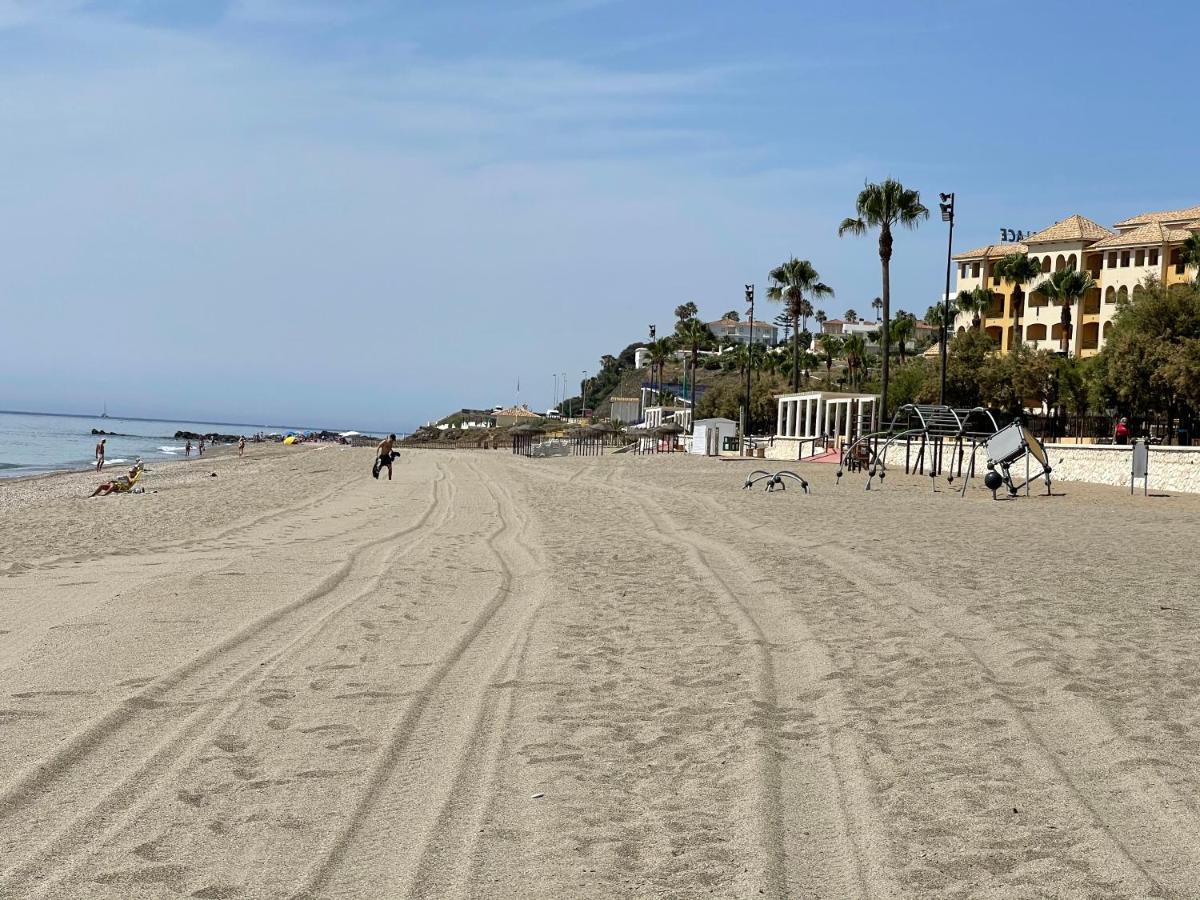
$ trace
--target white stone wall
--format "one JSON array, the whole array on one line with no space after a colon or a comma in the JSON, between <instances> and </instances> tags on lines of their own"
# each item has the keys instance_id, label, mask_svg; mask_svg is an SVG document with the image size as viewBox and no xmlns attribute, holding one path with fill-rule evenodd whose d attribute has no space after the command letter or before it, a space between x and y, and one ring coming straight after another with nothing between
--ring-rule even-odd
<instances>
[{"instance_id":1,"label":"white stone wall","mask_svg":"<svg viewBox=\"0 0 1200 900\"><path fill-rule=\"evenodd\" d=\"M1045 448L1054 481L1095 483L1129 487L1133 448L1128 445L1046 444ZM1148 454L1149 490L1200 493L1200 447L1151 446ZM892 470L903 470L905 453L904 444L891 445L887 454L887 463ZM986 472L986 455L982 446L976 450L975 472L978 479ZM1142 483L1139 478L1135 486L1140 490ZM914 444L912 457L915 461L916 448ZM964 472L969 462L964 458ZM1022 464L1014 475L1024 470ZM946 463L950 462L948 449Z\"/></svg>"}]
</instances>

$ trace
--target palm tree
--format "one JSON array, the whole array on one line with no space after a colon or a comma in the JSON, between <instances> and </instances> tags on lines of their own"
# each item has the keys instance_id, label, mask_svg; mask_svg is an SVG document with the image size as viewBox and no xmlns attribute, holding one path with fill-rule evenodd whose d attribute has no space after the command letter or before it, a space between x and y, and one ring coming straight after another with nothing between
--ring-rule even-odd
<instances>
[{"instance_id":1,"label":"palm tree","mask_svg":"<svg viewBox=\"0 0 1200 900\"><path fill-rule=\"evenodd\" d=\"M876 297L871 304L875 311L877 318L882 307L882 297Z\"/></svg>"},{"instance_id":2,"label":"palm tree","mask_svg":"<svg viewBox=\"0 0 1200 900\"><path fill-rule=\"evenodd\" d=\"M847 366L850 372L850 380L856 391L860 383L858 373L862 370L865 361L867 346L866 341L861 334L853 334L845 339L842 349L847 361Z\"/></svg>"},{"instance_id":3,"label":"palm tree","mask_svg":"<svg viewBox=\"0 0 1200 900\"><path fill-rule=\"evenodd\" d=\"M1020 327L1020 320L1023 309L1023 298L1022 285L1040 276L1041 270L1039 263L1032 259L1025 253L1013 253L1004 257L993 266L993 273L1013 283L1011 302L1013 314L1013 333L1018 344L1022 341L1022 331ZM1022 304L1018 307L1018 299Z\"/></svg>"},{"instance_id":4,"label":"palm tree","mask_svg":"<svg viewBox=\"0 0 1200 900\"><path fill-rule=\"evenodd\" d=\"M972 328L979 331L982 324L982 317L992 303L993 295L986 287L979 286L968 291L961 291L955 299L954 304L959 312L966 314L972 314Z\"/></svg>"},{"instance_id":5,"label":"palm tree","mask_svg":"<svg viewBox=\"0 0 1200 900\"><path fill-rule=\"evenodd\" d=\"M835 335L827 334L822 334L819 340L818 344L821 350L821 356L826 366L827 372L826 387L829 386L831 379L831 371L834 360L842 351L843 343L841 338Z\"/></svg>"},{"instance_id":6,"label":"palm tree","mask_svg":"<svg viewBox=\"0 0 1200 900\"><path fill-rule=\"evenodd\" d=\"M698 307L693 301L677 306L674 312L679 325L696 316L698 312Z\"/></svg>"},{"instance_id":7,"label":"palm tree","mask_svg":"<svg viewBox=\"0 0 1200 900\"><path fill-rule=\"evenodd\" d=\"M734 322L740 322L740 314L736 308L727 312L722 316L722 320L726 320Z\"/></svg>"},{"instance_id":8,"label":"palm tree","mask_svg":"<svg viewBox=\"0 0 1200 900\"><path fill-rule=\"evenodd\" d=\"M914 321L910 316L902 315L892 323L891 328L890 338L896 342L901 364L905 362L907 347L907 343L912 337L915 331Z\"/></svg>"},{"instance_id":9,"label":"palm tree","mask_svg":"<svg viewBox=\"0 0 1200 900\"><path fill-rule=\"evenodd\" d=\"M1062 309L1060 321L1061 325L1060 350L1069 355L1069 344L1072 331L1072 322L1071 305L1082 300L1087 293L1098 286L1089 272L1070 269L1064 269L1054 273L1048 278L1042 281L1035 289L1044 295L1052 302L1060 303Z\"/></svg>"},{"instance_id":10,"label":"palm tree","mask_svg":"<svg viewBox=\"0 0 1200 900\"><path fill-rule=\"evenodd\" d=\"M819 326L823 326L828 319L826 314L823 310L817 309L814 315L814 318L817 322Z\"/></svg>"},{"instance_id":11,"label":"palm tree","mask_svg":"<svg viewBox=\"0 0 1200 900\"><path fill-rule=\"evenodd\" d=\"M890 263L893 253L893 227L899 226L914 230L921 220L929 217L929 211L920 201L919 192L905 188L899 181L889 178L880 184L867 184L856 199L856 217L844 219L838 229L839 236L847 234L861 235L871 228L879 228L878 249L881 266L882 288L882 335L884 343L882 349L880 422L886 419L889 381L889 356L888 333L890 321Z\"/></svg>"},{"instance_id":12,"label":"palm tree","mask_svg":"<svg viewBox=\"0 0 1200 900\"><path fill-rule=\"evenodd\" d=\"M660 338L648 344L649 357L652 373L652 387L655 392L657 402L661 405L662 394L663 376L666 363L670 360L673 347L671 341L667 338Z\"/></svg>"},{"instance_id":13,"label":"palm tree","mask_svg":"<svg viewBox=\"0 0 1200 900\"><path fill-rule=\"evenodd\" d=\"M1180 261L1186 266L1197 266L1197 272L1195 283L1200 287L1200 234L1192 233L1189 237L1185 239L1180 249Z\"/></svg>"},{"instance_id":14,"label":"palm tree","mask_svg":"<svg viewBox=\"0 0 1200 900\"><path fill-rule=\"evenodd\" d=\"M792 366L793 390L799 392L799 336L801 319L807 320L813 309L807 297L833 296L833 290L821 282L819 274L808 260L801 260L793 257L769 272L768 300L785 303L785 310L792 322L793 336L793 357Z\"/></svg>"},{"instance_id":15,"label":"palm tree","mask_svg":"<svg viewBox=\"0 0 1200 900\"><path fill-rule=\"evenodd\" d=\"M690 351L690 398L694 412L696 405L696 374L698 366L698 357L701 347L708 345L715 339L707 325L695 318L690 318L678 325L677 332L679 338Z\"/></svg>"},{"instance_id":16,"label":"palm tree","mask_svg":"<svg viewBox=\"0 0 1200 900\"><path fill-rule=\"evenodd\" d=\"M845 310L847 311L844 313L845 321L852 323L858 321L858 314L853 308Z\"/></svg>"}]
</instances>

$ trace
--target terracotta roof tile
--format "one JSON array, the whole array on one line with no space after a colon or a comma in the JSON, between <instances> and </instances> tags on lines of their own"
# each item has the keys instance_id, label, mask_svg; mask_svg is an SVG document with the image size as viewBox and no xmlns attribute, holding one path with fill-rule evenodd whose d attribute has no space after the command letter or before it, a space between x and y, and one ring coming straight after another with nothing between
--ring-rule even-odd
<instances>
[{"instance_id":1,"label":"terracotta roof tile","mask_svg":"<svg viewBox=\"0 0 1200 900\"><path fill-rule=\"evenodd\" d=\"M1158 222L1151 222L1126 232L1111 236L1104 240L1095 243L1088 249L1095 250L1100 250L1181 242L1190 236L1190 232L1185 230L1168 228Z\"/></svg>"},{"instance_id":2,"label":"terracotta roof tile","mask_svg":"<svg viewBox=\"0 0 1200 900\"><path fill-rule=\"evenodd\" d=\"M1038 243L1103 240L1107 238L1113 233L1096 222L1076 213L1024 239L1026 243Z\"/></svg>"},{"instance_id":3,"label":"terracotta roof tile","mask_svg":"<svg viewBox=\"0 0 1200 900\"><path fill-rule=\"evenodd\" d=\"M1154 222L1169 223L1181 223L1194 221L1200 218L1200 205L1181 209L1156 212L1148 212L1116 223L1116 228L1127 228Z\"/></svg>"},{"instance_id":4,"label":"terracotta roof tile","mask_svg":"<svg viewBox=\"0 0 1200 900\"><path fill-rule=\"evenodd\" d=\"M1019 243L1002 243L989 245L966 252L957 254L952 258L956 260L966 260L986 258L993 259L1002 258L1010 254L1027 252L1026 244Z\"/></svg>"}]
</instances>

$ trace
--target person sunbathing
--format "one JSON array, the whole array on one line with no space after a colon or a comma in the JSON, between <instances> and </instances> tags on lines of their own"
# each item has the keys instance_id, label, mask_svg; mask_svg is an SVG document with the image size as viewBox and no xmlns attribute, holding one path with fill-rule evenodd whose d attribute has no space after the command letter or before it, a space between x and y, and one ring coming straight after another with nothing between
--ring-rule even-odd
<instances>
[{"instance_id":1,"label":"person sunbathing","mask_svg":"<svg viewBox=\"0 0 1200 900\"><path fill-rule=\"evenodd\" d=\"M114 492L124 492L130 490L134 484L139 479L141 471L139 467L135 465L129 469L128 474L107 482L100 484L90 497L102 496L110 494Z\"/></svg>"}]
</instances>

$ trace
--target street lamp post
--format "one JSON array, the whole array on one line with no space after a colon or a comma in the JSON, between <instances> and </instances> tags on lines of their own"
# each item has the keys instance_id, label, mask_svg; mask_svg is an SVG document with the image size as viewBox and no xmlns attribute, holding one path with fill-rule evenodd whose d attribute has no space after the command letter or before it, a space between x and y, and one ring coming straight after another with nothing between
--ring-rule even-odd
<instances>
[{"instance_id":1,"label":"street lamp post","mask_svg":"<svg viewBox=\"0 0 1200 900\"><path fill-rule=\"evenodd\" d=\"M553 373L554 385L554 389L552 401L552 408L557 408L558 404L558 377L557 373Z\"/></svg>"},{"instance_id":2,"label":"street lamp post","mask_svg":"<svg viewBox=\"0 0 1200 900\"><path fill-rule=\"evenodd\" d=\"M748 452L748 446L752 381L752 370L754 339L754 320L755 286L747 283L744 287L746 301L749 305L749 338L747 346L746 367L746 385L745 402L743 408L743 453Z\"/></svg>"},{"instance_id":3,"label":"street lamp post","mask_svg":"<svg viewBox=\"0 0 1200 900\"><path fill-rule=\"evenodd\" d=\"M581 382L580 417L582 419L586 410L586 398L585 387L587 379L587 373L585 369L581 373L582 377Z\"/></svg>"},{"instance_id":4,"label":"street lamp post","mask_svg":"<svg viewBox=\"0 0 1200 900\"><path fill-rule=\"evenodd\" d=\"M950 327L948 310L949 306L950 284L952 261L952 248L955 208L955 193L940 193L940 207L942 220L948 223L948 244L946 266L945 290L940 327L940 359L941 363L940 380L939 403L945 405L947 369L947 349Z\"/></svg>"}]
</instances>

